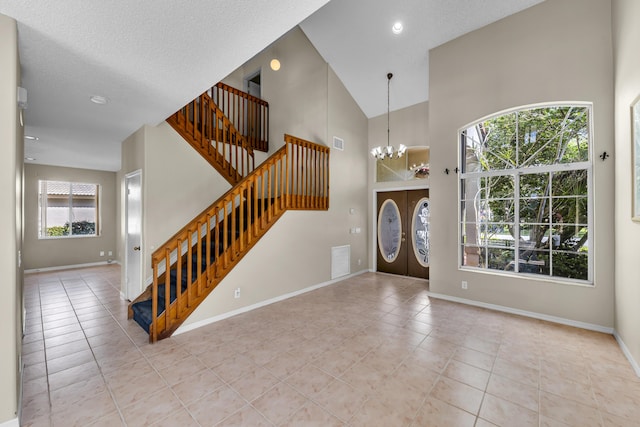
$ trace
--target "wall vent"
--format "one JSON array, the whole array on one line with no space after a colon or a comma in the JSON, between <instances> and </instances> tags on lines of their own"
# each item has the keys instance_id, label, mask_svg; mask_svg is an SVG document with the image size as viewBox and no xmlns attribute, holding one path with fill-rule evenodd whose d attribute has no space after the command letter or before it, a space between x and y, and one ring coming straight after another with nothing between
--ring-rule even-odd
<instances>
[{"instance_id":1,"label":"wall vent","mask_svg":"<svg viewBox=\"0 0 640 427\"><path fill-rule=\"evenodd\" d=\"M344 140L338 137L334 136L333 139L333 148L336 149L343 151L344 149Z\"/></svg>"},{"instance_id":2,"label":"wall vent","mask_svg":"<svg viewBox=\"0 0 640 427\"><path fill-rule=\"evenodd\" d=\"M343 245L345 246L331 247L331 278L333 279L350 274L350 245Z\"/></svg>"}]
</instances>

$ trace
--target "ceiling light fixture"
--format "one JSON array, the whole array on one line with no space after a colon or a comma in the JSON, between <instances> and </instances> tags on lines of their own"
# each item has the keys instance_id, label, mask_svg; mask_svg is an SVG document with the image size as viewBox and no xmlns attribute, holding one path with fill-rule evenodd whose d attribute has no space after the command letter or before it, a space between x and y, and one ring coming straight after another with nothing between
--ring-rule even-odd
<instances>
[{"instance_id":1,"label":"ceiling light fixture","mask_svg":"<svg viewBox=\"0 0 640 427\"><path fill-rule=\"evenodd\" d=\"M26 135L25 134L24 139L31 141L39 141L39 138L34 136Z\"/></svg>"},{"instance_id":2,"label":"ceiling light fixture","mask_svg":"<svg viewBox=\"0 0 640 427\"><path fill-rule=\"evenodd\" d=\"M392 32L397 35L398 34L400 34L403 30L403 25L402 23L398 21L399 22L394 23L392 27Z\"/></svg>"},{"instance_id":3,"label":"ceiling light fixture","mask_svg":"<svg viewBox=\"0 0 640 427\"><path fill-rule=\"evenodd\" d=\"M280 69L281 65L279 60L274 58L274 59L271 60L270 65L271 69L275 71L277 71Z\"/></svg>"},{"instance_id":4,"label":"ceiling light fixture","mask_svg":"<svg viewBox=\"0 0 640 427\"><path fill-rule=\"evenodd\" d=\"M92 95L90 98L91 102L95 103L93 104L103 105L107 104L109 100L106 97L98 95Z\"/></svg>"},{"instance_id":5,"label":"ceiling light fixture","mask_svg":"<svg viewBox=\"0 0 640 427\"><path fill-rule=\"evenodd\" d=\"M379 160L382 160L386 157L392 158L394 155L399 158L404 154L407 149L406 145L400 144L397 150L392 146L390 144L390 81L393 76L392 72L387 74L388 83L387 118L387 146L385 147L380 146L373 148L370 152L373 157Z\"/></svg>"},{"instance_id":6,"label":"ceiling light fixture","mask_svg":"<svg viewBox=\"0 0 640 427\"><path fill-rule=\"evenodd\" d=\"M35 161L36 159L32 157L25 157L25 160L30 161Z\"/></svg>"}]
</instances>

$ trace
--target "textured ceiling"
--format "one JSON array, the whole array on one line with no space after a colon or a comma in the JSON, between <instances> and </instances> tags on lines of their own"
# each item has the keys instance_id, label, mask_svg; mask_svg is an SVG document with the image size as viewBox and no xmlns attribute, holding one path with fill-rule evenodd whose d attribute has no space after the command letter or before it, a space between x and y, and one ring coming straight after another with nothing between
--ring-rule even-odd
<instances>
[{"instance_id":1,"label":"textured ceiling","mask_svg":"<svg viewBox=\"0 0 640 427\"><path fill-rule=\"evenodd\" d=\"M329 0L272 0L268 1L242 0L193 0L186 2L171 0L67 0L63 1L39 0L0 0L0 13L18 20L19 48L22 71L22 85L28 90L28 108L25 113L26 133L41 138L37 143L26 142L25 155L37 159L33 162L114 171L120 169L120 142L146 123L157 124L209 87L216 83L327 2ZM109 98L108 105L95 105L88 100L94 94Z\"/></svg>"},{"instance_id":2,"label":"textured ceiling","mask_svg":"<svg viewBox=\"0 0 640 427\"><path fill-rule=\"evenodd\" d=\"M394 110L428 100L428 49L537 3L542 0L404 0L400 1L370 0L193 0L186 2L171 0L64 0L0 0L0 12L18 20L19 48L22 70L22 84L28 91L28 108L25 113L26 133L41 138L38 142L25 142L25 155L37 159L26 162L116 171L120 169L120 143L144 124L157 124L207 88L223 78L300 22L303 30L320 53L335 71L367 116L372 117L386 112L386 73L393 72L390 107ZM389 27L398 18L404 22L405 31L397 37L392 34ZM100 106L89 102L90 95L106 96L110 103Z\"/></svg>"}]
</instances>

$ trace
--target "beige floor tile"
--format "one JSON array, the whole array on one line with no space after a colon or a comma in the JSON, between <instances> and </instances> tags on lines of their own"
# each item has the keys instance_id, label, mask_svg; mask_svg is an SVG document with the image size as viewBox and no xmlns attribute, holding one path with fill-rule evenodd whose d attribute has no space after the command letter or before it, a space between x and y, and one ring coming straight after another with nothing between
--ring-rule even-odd
<instances>
[{"instance_id":1,"label":"beige floor tile","mask_svg":"<svg viewBox=\"0 0 640 427\"><path fill-rule=\"evenodd\" d=\"M494 364L493 370L492 372L515 381L531 386L538 387L539 383L539 370L533 367L516 364L500 358L497 358Z\"/></svg>"},{"instance_id":2,"label":"beige floor tile","mask_svg":"<svg viewBox=\"0 0 640 427\"><path fill-rule=\"evenodd\" d=\"M329 385L335 378L331 375L312 365L306 365L285 379L284 381L301 393L309 398L312 398Z\"/></svg>"},{"instance_id":3,"label":"beige floor tile","mask_svg":"<svg viewBox=\"0 0 640 427\"><path fill-rule=\"evenodd\" d=\"M483 392L472 387L454 380L449 379L442 376L434 386L429 395L466 411L472 414L477 415L483 396Z\"/></svg>"},{"instance_id":4,"label":"beige floor tile","mask_svg":"<svg viewBox=\"0 0 640 427\"><path fill-rule=\"evenodd\" d=\"M367 399L366 394L360 391L348 384L340 380L334 380L323 390L316 395L313 400L318 404L329 412L345 422L349 420Z\"/></svg>"},{"instance_id":5,"label":"beige floor tile","mask_svg":"<svg viewBox=\"0 0 640 427\"><path fill-rule=\"evenodd\" d=\"M483 391L486 389L490 374L489 372L455 360L450 360L443 373L444 376L458 381Z\"/></svg>"},{"instance_id":6,"label":"beige floor tile","mask_svg":"<svg viewBox=\"0 0 640 427\"><path fill-rule=\"evenodd\" d=\"M486 394L482 403L482 406L480 410L479 417L500 426L506 426L533 427L538 426L539 422L537 412L525 408L490 394Z\"/></svg>"},{"instance_id":7,"label":"beige floor tile","mask_svg":"<svg viewBox=\"0 0 640 427\"><path fill-rule=\"evenodd\" d=\"M224 384L220 378L210 370L206 369L186 378L183 382L177 384L172 387L173 391L183 403L185 406L201 398L223 386Z\"/></svg>"},{"instance_id":8,"label":"beige floor tile","mask_svg":"<svg viewBox=\"0 0 640 427\"><path fill-rule=\"evenodd\" d=\"M148 335L127 316L127 303L120 299L120 269L117 265L93 268L25 275L26 334L23 341L23 425L49 426L51 415L55 425L81 425L112 426L125 425L118 408L129 425L215 425L373 425L474 425L478 427L525 425L539 415L539 426L594 425L635 426L640 418L640 382L612 336L427 297L427 282L369 272L321 289L191 331L154 344L148 344ZM242 393L235 393L230 382Z\"/></svg>"},{"instance_id":9,"label":"beige floor tile","mask_svg":"<svg viewBox=\"0 0 640 427\"><path fill-rule=\"evenodd\" d=\"M106 386L102 376L96 376L77 382L67 386L51 391L50 396L52 411L59 412L65 408L81 400L97 395L106 391Z\"/></svg>"},{"instance_id":10,"label":"beige floor tile","mask_svg":"<svg viewBox=\"0 0 640 427\"><path fill-rule=\"evenodd\" d=\"M500 375L492 374L488 384L486 392L492 395L506 400L536 412L538 412L539 406L539 390L535 387L516 382Z\"/></svg>"},{"instance_id":11,"label":"beige floor tile","mask_svg":"<svg viewBox=\"0 0 640 427\"><path fill-rule=\"evenodd\" d=\"M158 421L169 416L182 408L180 401L176 398L167 386L150 394L125 408L121 408L122 413L127 424L135 427L149 426Z\"/></svg>"},{"instance_id":12,"label":"beige floor tile","mask_svg":"<svg viewBox=\"0 0 640 427\"><path fill-rule=\"evenodd\" d=\"M197 422L203 425L215 425L239 410L247 404L246 400L239 395L239 394L229 387L223 386L212 392L201 399L188 405L187 409Z\"/></svg>"},{"instance_id":13,"label":"beige floor tile","mask_svg":"<svg viewBox=\"0 0 640 427\"><path fill-rule=\"evenodd\" d=\"M260 397L253 401L252 405L265 416L268 420L277 425L282 423L291 416L308 401L305 397L290 386L284 383L279 383Z\"/></svg>"},{"instance_id":14,"label":"beige floor tile","mask_svg":"<svg viewBox=\"0 0 640 427\"><path fill-rule=\"evenodd\" d=\"M153 424L153 427L199 427L199 425L189 413L184 409L180 409L172 412L168 417L164 418L157 422Z\"/></svg>"},{"instance_id":15,"label":"beige floor tile","mask_svg":"<svg viewBox=\"0 0 640 427\"><path fill-rule=\"evenodd\" d=\"M90 397L76 402L67 406L59 412L54 412L51 417L53 426L85 426L96 421L104 416L116 411L116 407L109 393L106 391Z\"/></svg>"},{"instance_id":16,"label":"beige floor tile","mask_svg":"<svg viewBox=\"0 0 640 427\"><path fill-rule=\"evenodd\" d=\"M285 427L297 427L301 426L310 427L341 427L346 425L341 421L314 403L313 402L309 402L292 415L290 418L283 422L280 426Z\"/></svg>"},{"instance_id":17,"label":"beige floor tile","mask_svg":"<svg viewBox=\"0 0 640 427\"><path fill-rule=\"evenodd\" d=\"M280 382L280 380L263 367L256 366L239 378L230 383L230 386L244 398L249 402L255 399Z\"/></svg>"},{"instance_id":18,"label":"beige floor tile","mask_svg":"<svg viewBox=\"0 0 640 427\"><path fill-rule=\"evenodd\" d=\"M544 416L570 425L591 426L601 426L599 411L596 408L578 403L562 397L544 392L540 392L540 414Z\"/></svg>"},{"instance_id":19,"label":"beige floor tile","mask_svg":"<svg viewBox=\"0 0 640 427\"><path fill-rule=\"evenodd\" d=\"M427 426L434 427L448 427L455 426L464 427L466 426L473 427L477 418L469 413L435 398L430 398L425 401L423 406L414 420L412 426L417 427Z\"/></svg>"},{"instance_id":20,"label":"beige floor tile","mask_svg":"<svg viewBox=\"0 0 640 427\"><path fill-rule=\"evenodd\" d=\"M349 426L355 427L386 426L395 426L400 427L405 426L409 426L412 421L415 414L410 414L404 413L376 398L370 398L365 402L349 421Z\"/></svg>"},{"instance_id":21,"label":"beige floor tile","mask_svg":"<svg viewBox=\"0 0 640 427\"><path fill-rule=\"evenodd\" d=\"M136 403L137 402L145 399L148 395L156 393L158 390L166 388L166 384L162 377L155 372L150 372L147 374L130 378L124 383L114 387L111 383L111 390L117 403L120 408L125 408Z\"/></svg>"},{"instance_id":22,"label":"beige floor tile","mask_svg":"<svg viewBox=\"0 0 640 427\"><path fill-rule=\"evenodd\" d=\"M214 426L219 427L271 427L274 425L266 419L263 415L250 405L245 405L245 406L219 423Z\"/></svg>"}]
</instances>

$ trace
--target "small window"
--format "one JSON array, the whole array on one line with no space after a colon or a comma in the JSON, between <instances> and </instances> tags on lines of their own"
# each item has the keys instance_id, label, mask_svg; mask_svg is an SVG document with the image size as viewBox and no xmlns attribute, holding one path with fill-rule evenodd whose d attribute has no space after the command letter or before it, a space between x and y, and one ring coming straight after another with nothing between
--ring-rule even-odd
<instances>
[{"instance_id":1,"label":"small window","mask_svg":"<svg viewBox=\"0 0 640 427\"><path fill-rule=\"evenodd\" d=\"M568 281L592 282L593 260L591 207L593 203L591 188L592 166L591 153L590 105L551 105L520 109L491 117L467 126L460 131L460 178L460 265L464 268L481 269L496 272L500 271L539 277L545 276Z\"/></svg>"},{"instance_id":2,"label":"small window","mask_svg":"<svg viewBox=\"0 0 640 427\"><path fill-rule=\"evenodd\" d=\"M99 236L99 200L100 186L96 184L78 183L59 181L52 181L40 180L39 185L39 205L40 209L39 238L60 238L90 236Z\"/></svg>"}]
</instances>

